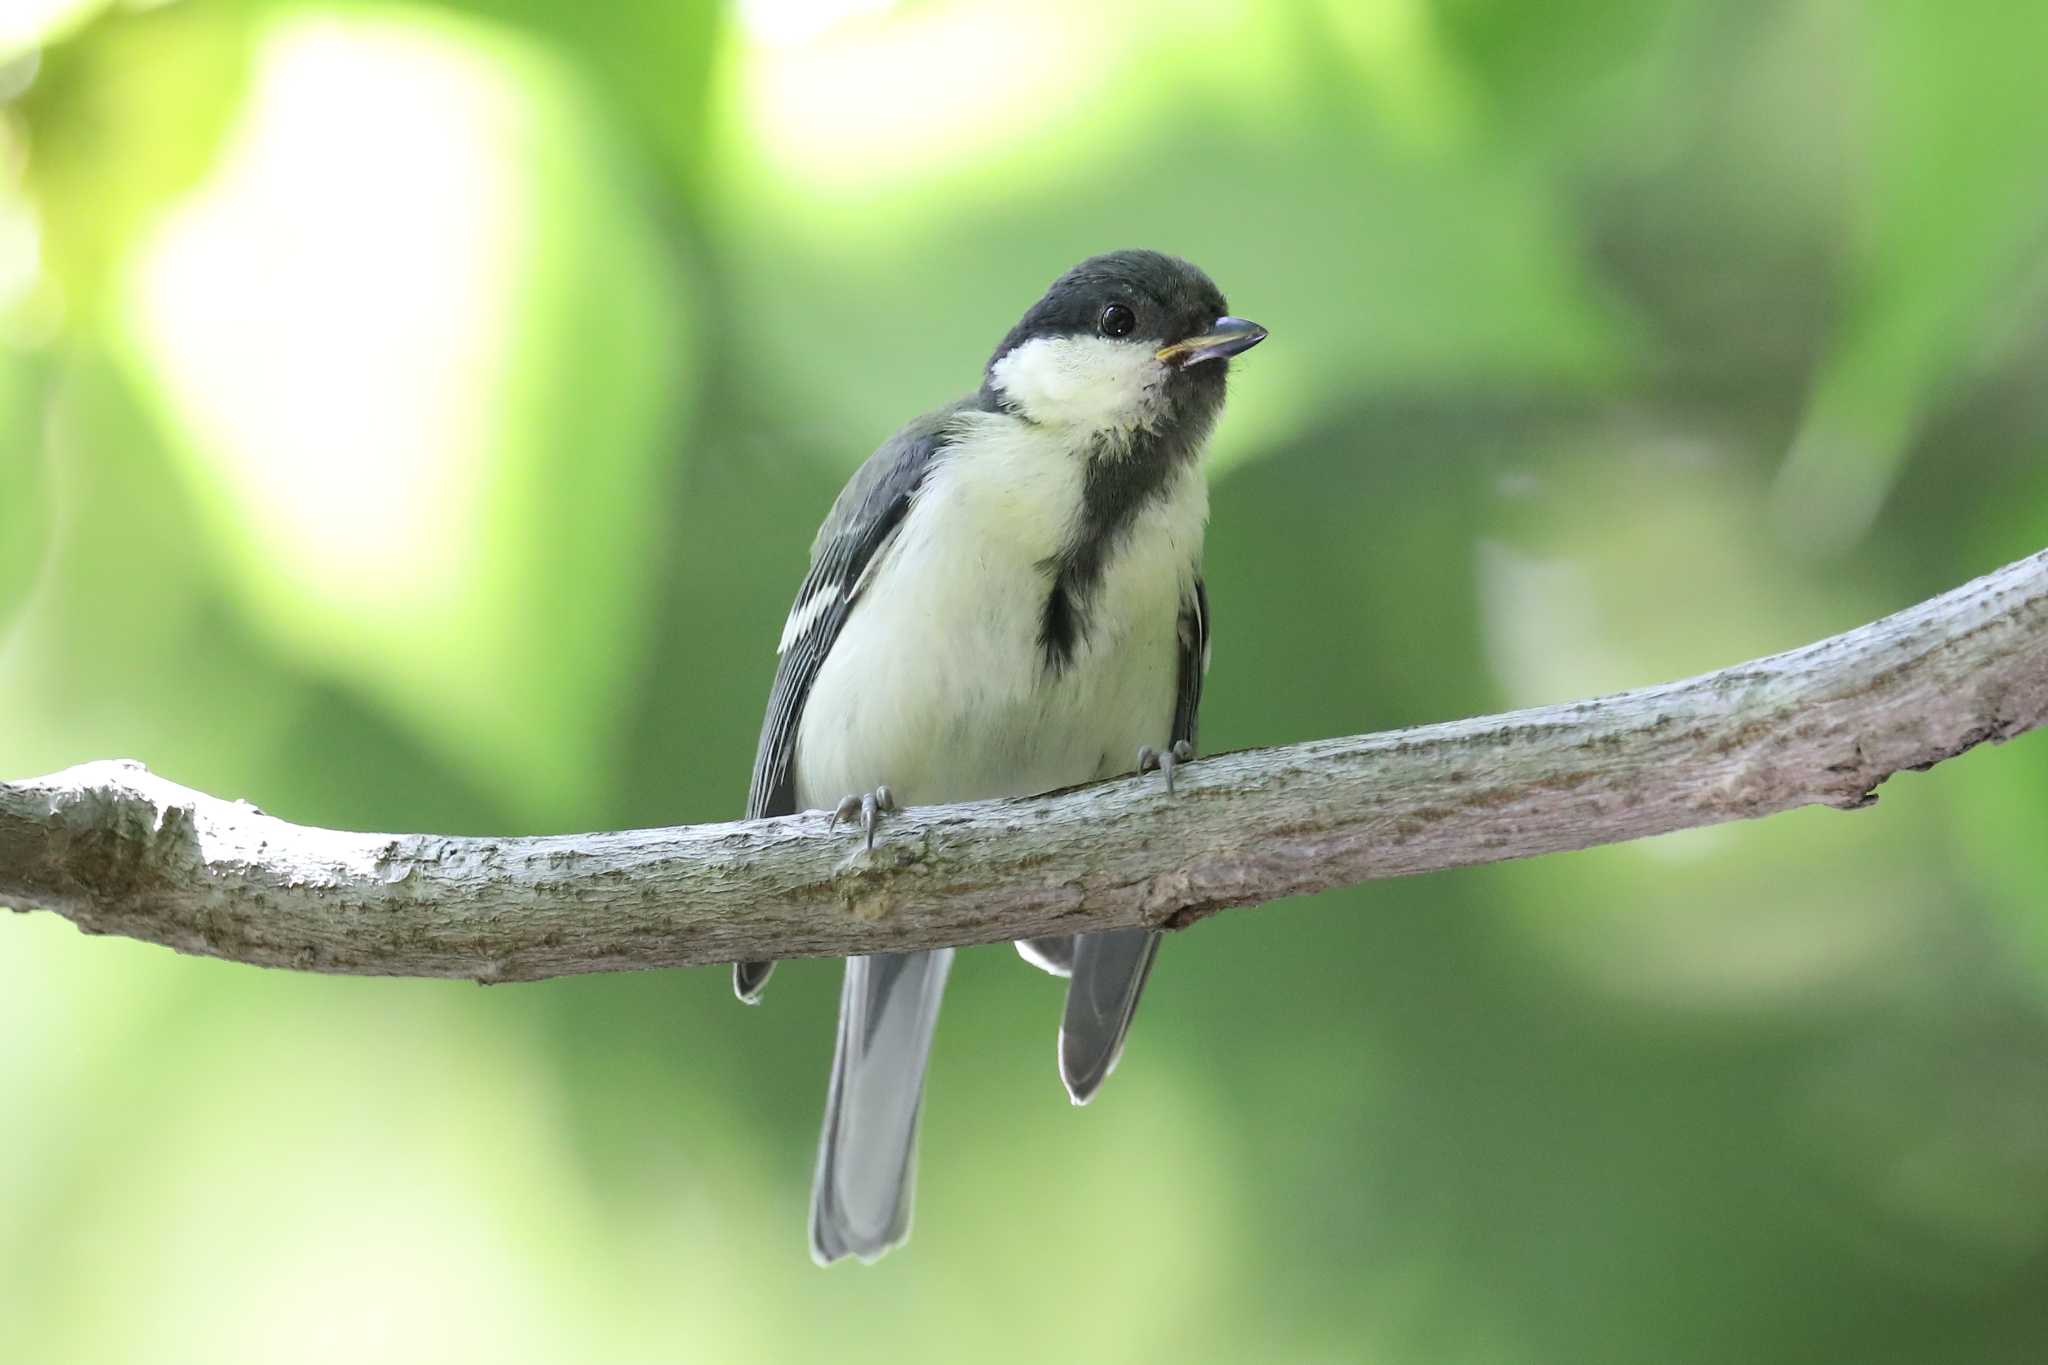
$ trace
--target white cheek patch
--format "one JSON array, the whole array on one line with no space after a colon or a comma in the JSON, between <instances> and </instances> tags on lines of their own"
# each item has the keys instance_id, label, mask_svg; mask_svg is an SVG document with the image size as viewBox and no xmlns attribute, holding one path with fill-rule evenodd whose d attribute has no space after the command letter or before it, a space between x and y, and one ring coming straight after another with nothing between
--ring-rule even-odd
<instances>
[{"instance_id":1,"label":"white cheek patch","mask_svg":"<svg viewBox=\"0 0 2048 1365\"><path fill-rule=\"evenodd\" d=\"M1030 339L1004 356L990 370L994 385L1034 423L1095 429L1132 428L1148 425L1158 405L1166 372L1152 343L1087 336Z\"/></svg>"}]
</instances>

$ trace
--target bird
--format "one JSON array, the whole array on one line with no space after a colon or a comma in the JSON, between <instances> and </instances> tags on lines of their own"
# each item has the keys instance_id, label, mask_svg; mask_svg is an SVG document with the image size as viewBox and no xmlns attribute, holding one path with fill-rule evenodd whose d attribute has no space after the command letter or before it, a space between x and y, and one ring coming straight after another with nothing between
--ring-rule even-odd
<instances>
[{"instance_id":1,"label":"bird","mask_svg":"<svg viewBox=\"0 0 2048 1365\"><path fill-rule=\"evenodd\" d=\"M869 851L888 816L902 806L1028 795L1132 772L1161 772L1170 792L1177 766L1192 758L1211 631L1202 557L1209 496L1200 457L1223 406L1229 361L1267 337L1266 328L1231 314L1219 288L1194 264L1154 250L1119 250L1088 258L1059 276L995 346L976 391L907 423L858 467L815 535L808 570L785 622L747 801L748 818L826 810L827 830L856 825ZM916 1140L928 1056L954 949L849 957L845 966L835 1048L810 1208L811 1253L821 1266L850 1255L871 1263L909 1235ZM1024 959L1069 980L1056 1051L1060 1076L1073 1104L1087 1104L1117 1062L1162 935L1143 928L1027 940L1016 945ZM774 963L737 962L732 980L741 1001L758 1002Z\"/></svg>"}]
</instances>

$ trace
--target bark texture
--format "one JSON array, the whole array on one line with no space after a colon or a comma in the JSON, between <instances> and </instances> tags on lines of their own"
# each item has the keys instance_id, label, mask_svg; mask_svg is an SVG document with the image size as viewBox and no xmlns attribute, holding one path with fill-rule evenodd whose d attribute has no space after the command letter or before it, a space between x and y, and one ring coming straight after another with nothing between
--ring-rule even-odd
<instances>
[{"instance_id":1,"label":"bark texture","mask_svg":"<svg viewBox=\"0 0 2048 1365\"><path fill-rule=\"evenodd\" d=\"M1680 682L1559 706L1201 759L1181 770L1174 798L1153 778L1109 781L1048 796L908 810L892 818L872 855L846 830L827 836L822 815L667 829L517 839L350 833L300 826L177 785L126 761L97 762L0 787L0 904L58 912L85 932L118 934L243 963L337 973L529 980L571 973L926 948L1139 925L1181 927L1223 909L1364 881L1611 843L1816 804L1858 808L1891 773L1927 768L1983 742L2009 739L2048 721L2048 551L1907 610L1816 644Z\"/></svg>"}]
</instances>

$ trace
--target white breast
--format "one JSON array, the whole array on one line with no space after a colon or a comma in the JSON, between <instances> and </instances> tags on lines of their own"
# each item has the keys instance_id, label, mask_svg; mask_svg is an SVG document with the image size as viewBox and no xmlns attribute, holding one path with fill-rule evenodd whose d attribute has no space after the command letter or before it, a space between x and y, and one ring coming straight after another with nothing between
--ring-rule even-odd
<instances>
[{"instance_id":1,"label":"white breast","mask_svg":"<svg viewBox=\"0 0 2048 1365\"><path fill-rule=\"evenodd\" d=\"M928 803L1033 793L1130 770L1138 745L1168 743L1177 693L1179 610L1196 574L1207 507L1206 483L1192 464L1136 518L1106 570L1090 615L1091 630L1066 668L1056 675L1045 668L1037 634L1052 580L1047 566L1080 514L1079 455L1065 438L1002 413L976 413L964 440L934 468L866 585L811 688L800 725L796 753L797 799L805 809L829 808L843 796L887 783L904 803Z\"/></svg>"}]
</instances>

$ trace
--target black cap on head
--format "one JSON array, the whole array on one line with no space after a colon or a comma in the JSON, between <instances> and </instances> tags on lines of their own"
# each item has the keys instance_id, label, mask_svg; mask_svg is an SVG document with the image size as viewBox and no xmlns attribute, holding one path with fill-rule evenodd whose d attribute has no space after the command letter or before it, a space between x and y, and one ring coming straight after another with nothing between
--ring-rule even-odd
<instances>
[{"instance_id":1,"label":"black cap on head","mask_svg":"<svg viewBox=\"0 0 2048 1365\"><path fill-rule=\"evenodd\" d=\"M1162 346L1201 335L1228 311L1224 296L1204 272L1184 260L1155 251L1136 249L1111 252L1089 258L1060 276L996 348L992 361L1033 338L1080 335L1128 336Z\"/></svg>"}]
</instances>

